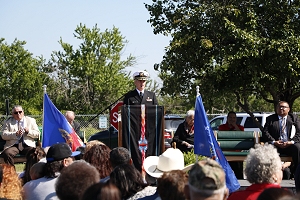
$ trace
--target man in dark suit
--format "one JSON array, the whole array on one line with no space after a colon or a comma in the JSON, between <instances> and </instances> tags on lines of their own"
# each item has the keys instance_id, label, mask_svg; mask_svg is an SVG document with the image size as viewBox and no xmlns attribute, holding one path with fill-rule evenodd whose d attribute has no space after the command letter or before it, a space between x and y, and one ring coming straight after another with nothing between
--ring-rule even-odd
<instances>
[{"instance_id":1,"label":"man in dark suit","mask_svg":"<svg viewBox=\"0 0 300 200\"><path fill-rule=\"evenodd\" d=\"M74 121L75 117L75 113L72 111L66 111L65 116L67 120L71 125L78 136L80 133L80 124L78 122Z\"/></svg>"},{"instance_id":2,"label":"man in dark suit","mask_svg":"<svg viewBox=\"0 0 300 200\"><path fill-rule=\"evenodd\" d=\"M262 141L267 142L274 145L277 149L280 154L284 154L292 156L293 164L293 168L292 166L291 170L293 174L300 160L300 122L298 116L293 114L289 114L290 109L288 103L284 101L280 101L277 106L276 110L276 114L270 115L266 120L262 135Z\"/></svg>"},{"instance_id":3,"label":"man in dark suit","mask_svg":"<svg viewBox=\"0 0 300 200\"><path fill-rule=\"evenodd\" d=\"M139 105L143 104L148 105L158 105L155 93L145 90L146 80L148 79L149 75L146 71L138 71L133 74L134 82L136 89L129 92L125 94L125 96L123 102L126 105Z\"/></svg>"}]
</instances>

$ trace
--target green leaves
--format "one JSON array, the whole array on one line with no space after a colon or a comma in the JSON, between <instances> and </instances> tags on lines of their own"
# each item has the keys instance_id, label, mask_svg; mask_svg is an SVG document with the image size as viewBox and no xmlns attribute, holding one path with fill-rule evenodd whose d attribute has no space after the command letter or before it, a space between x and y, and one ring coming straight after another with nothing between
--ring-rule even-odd
<instances>
[{"instance_id":1,"label":"green leaves","mask_svg":"<svg viewBox=\"0 0 300 200\"><path fill-rule=\"evenodd\" d=\"M191 99L195 99L195 94L189 90L194 90L196 85L200 85L201 92L209 100L220 97L226 98L229 94L235 95L238 103L245 109L252 109L247 107L251 94L268 102L276 103L279 99L288 101L292 105L294 101L300 95L299 78L300 69L299 60L300 53L299 49L300 25L299 13L300 5L299 1L277 1L273 0L263 1L242 1L238 0L230 1L186 1L158 0L146 6L151 16L149 22L154 28L154 34L172 34L172 39L163 59L159 66L160 76L164 83L162 90L164 93L188 95Z\"/></svg>"},{"instance_id":2,"label":"green leaves","mask_svg":"<svg viewBox=\"0 0 300 200\"><path fill-rule=\"evenodd\" d=\"M99 112L126 93L131 87L131 82L129 75L124 70L126 67L131 66L135 63L135 59L131 54L122 61L121 55L127 42L118 29L114 27L110 30L107 29L102 33L96 24L91 30L81 23L75 30L74 37L80 40L79 48L74 48L71 44L64 43L62 39L59 41L64 51L53 52L52 57L52 62L48 64L53 68L52 74L56 81L56 86L59 90L52 91L52 96L57 97L56 101L59 106L68 109L76 110L82 113Z\"/></svg>"},{"instance_id":3,"label":"green leaves","mask_svg":"<svg viewBox=\"0 0 300 200\"><path fill-rule=\"evenodd\" d=\"M10 105L14 105L19 104L25 107L28 114L35 114L39 112L42 104L42 92L43 94L42 85L47 81L47 77L45 73L41 72L42 67L44 62L43 58L33 58L31 53L24 49L25 41L19 41L15 39L11 46L4 42L4 39L0 39L0 69L1 73L0 78L0 109L4 115L5 111L4 103L6 98L10 100Z\"/></svg>"}]
</instances>

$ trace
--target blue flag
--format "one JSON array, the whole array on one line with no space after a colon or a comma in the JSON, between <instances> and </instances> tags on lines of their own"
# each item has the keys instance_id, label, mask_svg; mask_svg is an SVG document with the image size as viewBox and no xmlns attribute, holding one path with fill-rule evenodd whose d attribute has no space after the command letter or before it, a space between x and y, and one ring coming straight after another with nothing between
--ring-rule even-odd
<instances>
[{"instance_id":1,"label":"blue flag","mask_svg":"<svg viewBox=\"0 0 300 200\"><path fill-rule=\"evenodd\" d=\"M42 147L45 147L50 146L57 143L67 143L73 151L75 151L77 147L81 146L84 144L83 143L79 137L78 137L73 128L62 113L57 109L53 103L52 103L47 94L44 94L44 98L43 121L43 128Z\"/></svg>"},{"instance_id":2,"label":"blue flag","mask_svg":"<svg viewBox=\"0 0 300 200\"><path fill-rule=\"evenodd\" d=\"M222 167L224 169L226 176L226 184L228 189L230 193L235 191L239 189L240 185L235 175L225 157L217 142L213 132L210 126L203 104L200 94L196 99L195 109L194 126L194 151L196 155L201 155L215 159Z\"/></svg>"}]
</instances>

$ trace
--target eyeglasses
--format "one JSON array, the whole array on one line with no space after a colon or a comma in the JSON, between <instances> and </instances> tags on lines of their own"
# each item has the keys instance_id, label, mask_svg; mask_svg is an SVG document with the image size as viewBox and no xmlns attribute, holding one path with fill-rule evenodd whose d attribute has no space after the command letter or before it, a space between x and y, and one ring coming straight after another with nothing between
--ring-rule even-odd
<instances>
[{"instance_id":1,"label":"eyeglasses","mask_svg":"<svg viewBox=\"0 0 300 200\"><path fill-rule=\"evenodd\" d=\"M288 106L277 106L281 109L283 109L290 108Z\"/></svg>"},{"instance_id":2,"label":"eyeglasses","mask_svg":"<svg viewBox=\"0 0 300 200\"><path fill-rule=\"evenodd\" d=\"M18 115L16 114L20 114L24 111L17 111L12 114Z\"/></svg>"}]
</instances>

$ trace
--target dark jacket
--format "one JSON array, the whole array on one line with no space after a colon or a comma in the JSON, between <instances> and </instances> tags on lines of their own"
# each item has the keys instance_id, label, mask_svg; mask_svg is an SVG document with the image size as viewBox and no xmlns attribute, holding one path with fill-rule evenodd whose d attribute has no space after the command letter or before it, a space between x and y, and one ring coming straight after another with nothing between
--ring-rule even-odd
<instances>
[{"instance_id":1,"label":"dark jacket","mask_svg":"<svg viewBox=\"0 0 300 200\"><path fill-rule=\"evenodd\" d=\"M80 124L78 122L74 121L73 122L72 124L71 124L78 136L80 133Z\"/></svg>"},{"instance_id":2,"label":"dark jacket","mask_svg":"<svg viewBox=\"0 0 300 200\"><path fill-rule=\"evenodd\" d=\"M186 123L186 121L185 121L179 125L175 133L173 138L173 142L176 142L176 148L180 149L182 152L186 152L191 151L192 148L189 148L185 145L180 144L184 141L192 145L194 145L194 133L190 134L188 133L185 125Z\"/></svg>"},{"instance_id":3,"label":"dark jacket","mask_svg":"<svg viewBox=\"0 0 300 200\"><path fill-rule=\"evenodd\" d=\"M271 115L266 118L266 122L263 129L262 136L262 142L267 142L278 141L280 137L280 128L279 119L277 114L272 114L274 115ZM291 141L291 140L295 142L295 143L299 143L300 141L300 122L298 116L293 114L288 114L286 124L287 128L287 132L288 140ZM292 125L294 125L296 130L295 134L291 139L291 135Z\"/></svg>"},{"instance_id":4,"label":"dark jacket","mask_svg":"<svg viewBox=\"0 0 300 200\"><path fill-rule=\"evenodd\" d=\"M145 90L144 89L143 99L140 98L139 94L136 89L131 91L126 94L125 95L123 102L126 105L139 105L143 104L148 105L158 105L157 99L156 98L155 93Z\"/></svg>"}]
</instances>

